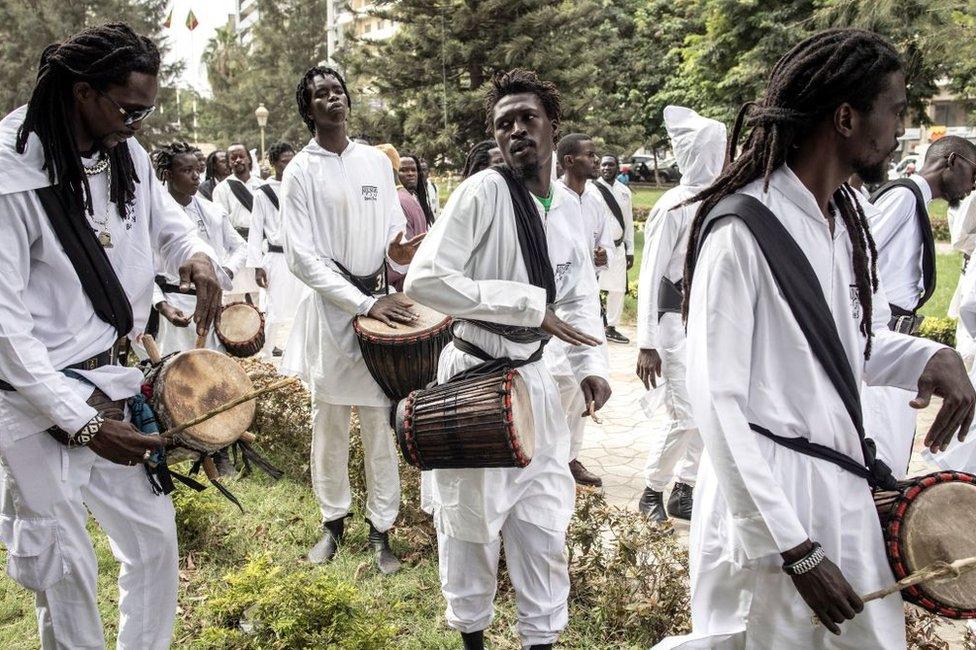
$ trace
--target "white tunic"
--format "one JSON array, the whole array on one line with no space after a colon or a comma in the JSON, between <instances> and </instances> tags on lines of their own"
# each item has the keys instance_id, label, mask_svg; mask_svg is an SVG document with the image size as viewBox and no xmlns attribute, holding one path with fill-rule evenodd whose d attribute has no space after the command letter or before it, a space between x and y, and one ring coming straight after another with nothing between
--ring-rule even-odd
<instances>
[{"instance_id":1,"label":"white tunic","mask_svg":"<svg viewBox=\"0 0 976 650\"><path fill-rule=\"evenodd\" d=\"M244 267L246 251L245 241L232 225L221 207L199 196L193 196L188 206L181 206L196 228L197 234L212 247L218 257L220 266L228 270L235 276ZM161 315L157 342L160 353L164 356L171 352L192 349L196 344L196 329L193 323L185 327L176 327ZM188 316L192 314L196 304L196 296L179 293L165 293L154 283L152 304L157 305L164 300ZM207 337L207 347L213 349L222 349L212 327ZM180 280L175 276L163 274L170 283L178 285Z\"/></svg>"},{"instance_id":2,"label":"white tunic","mask_svg":"<svg viewBox=\"0 0 976 650\"><path fill-rule=\"evenodd\" d=\"M699 475L691 534L693 636L705 637L690 648L905 648L904 621L901 598L894 596L867 604L863 612L842 626L843 635L836 639L824 628L811 625L812 614L781 567L781 553L808 539L817 540L860 595L893 582L868 483L830 463L796 453L753 432L747 423L754 422L782 436L800 436L857 458L861 448L843 403L810 349L748 228L735 217L717 223L702 250L692 287L688 332L688 388L706 449ZM785 165L771 175L768 194L762 191L762 178L749 184L741 192L759 199L778 217L806 255L817 276L857 381L911 388L931 356L942 347L935 343L889 331L886 326L889 315L883 294L875 294L874 344L870 362L863 359L865 340L859 331L860 306L852 297L851 242L841 221L836 221L832 235L814 197ZM680 646L688 637L662 641L661 648Z\"/></svg>"},{"instance_id":3,"label":"white tunic","mask_svg":"<svg viewBox=\"0 0 976 650\"><path fill-rule=\"evenodd\" d=\"M240 181L233 174L216 185L213 192L213 202L220 206L229 216L230 222L233 227L239 229L249 229L252 221L252 214L236 197L230 187L230 180ZM245 267L241 272L235 275L232 292L234 294L258 292L259 288L256 283L254 272L255 266L249 258ZM252 174L246 182L241 181L256 198L260 186L264 184L258 175Z\"/></svg>"},{"instance_id":4,"label":"white tunic","mask_svg":"<svg viewBox=\"0 0 976 650\"><path fill-rule=\"evenodd\" d=\"M21 107L0 121L0 215L0 268L4 279L0 284L0 377L17 387L17 392L0 391L0 443L18 440L55 425L67 431L77 431L97 413L86 404L92 386L64 376L58 370L109 349L118 338L114 328L98 318L69 259L63 251L34 190L48 185L40 142L32 133L24 156L14 152L14 140L27 108ZM113 246L105 250L132 305L134 324L129 338L140 336L148 318L155 273L153 252L161 269L172 274L192 255L201 251L213 258L213 250L200 239L189 219L155 177L148 155L135 139L127 141L138 179L131 220L123 224L114 205L109 203L107 173L90 178L94 215L107 220ZM81 373L115 401L138 393L143 374L135 368L108 366ZM228 288L230 282L220 270L218 275Z\"/></svg>"},{"instance_id":5,"label":"white tunic","mask_svg":"<svg viewBox=\"0 0 976 650\"><path fill-rule=\"evenodd\" d=\"M615 221L599 192L588 183L584 187L582 195L578 194L567 185L563 179L558 179L553 186L558 185L569 193L567 198L571 199L570 204L563 208L572 211L574 221L584 224L581 234L590 236L585 240L592 244L591 257L592 251L601 246L607 253L608 261L606 265L595 267L599 273L613 263L614 251L611 222Z\"/></svg>"},{"instance_id":6,"label":"white tunic","mask_svg":"<svg viewBox=\"0 0 976 650\"><path fill-rule=\"evenodd\" d=\"M506 182L495 170L485 170L464 181L456 190L414 257L404 285L407 296L453 316L518 326L539 327L547 310L545 289L530 285L518 241L514 211ZM533 459L526 468L432 470L434 521L441 534L483 544L496 539L505 520L510 516L556 531L566 530L573 508L575 485L568 468L570 436L557 388L544 363L537 362L518 369L527 384L532 406L536 435ZM548 218L536 199L536 207L545 222L550 257L556 281L556 311L558 316L595 337L602 328L592 297L594 292L590 244L577 237L573 228L560 227L561 221L573 218L577 201L569 190L556 187ZM517 344L465 322L457 325L457 335L495 357L528 358L539 344ZM581 346L568 349L569 361L576 377L607 376L606 358L598 348ZM447 346L442 354L437 376L441 382L479 360Z\"/></svg>"},{"instance_id":7,"label":"white tunic","mask_svg":"<svg viewBox=\"0 0 976 650\"><path fill-rule=\"evenodd\" d=\"M632 198L630 189L620 181L615 181L612 186L601 178L589 182L588 186L598 183L610 189L622 211L624 222L623 229L597 188L593 187L597 196L604 205L608 219L608 237L611 243L610 251L612 259L608 263L608 267L600 273L600 289L608 291L625 292L627 288L627 264L626 257L634 254L634 232ZM623 240L619 246L615 246L614 241Z\"/></svg>"},{"instance_id":8,"label":"white tunic","mask_svg":"<svg viewBox=\"0 0 976 650\"><path fill-rule=\"evenodd\" d=\"M405 228L405 219L401 209L389 160L382 152L369 146L350 142L341 154L331 153L312 139L286 168L279 197L286 255L291 271L315 292L306 294L295 317L295 324L282 365L286 370L300 374L311 383L316 399L337 405L389 406L389 400L367 370L353 327L353 318L368 312L376 301L375 297L365 295L348 282L333 264L336 260L352 273L361 276L376 272L385 261L389 244ZM405 268L388 261L400 272Z\"/></svg>"}]
</instances>

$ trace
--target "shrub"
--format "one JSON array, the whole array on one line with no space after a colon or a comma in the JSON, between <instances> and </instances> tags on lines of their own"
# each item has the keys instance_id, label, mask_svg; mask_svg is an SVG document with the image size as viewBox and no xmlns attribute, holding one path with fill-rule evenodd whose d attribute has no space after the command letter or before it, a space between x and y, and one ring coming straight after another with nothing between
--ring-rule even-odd
<instances>
[{"instance_id":1,"label":"shrub","mask_svg":"<svg viewBox=\"0 0 976 650\"><path fill-rule=\"evenodd\" d=\"M934 237L938 241L950 241L950 232L947 216L929 215Z\"/></svg>"},{"instance_id":2,"label":"shrub","mask_svg":"<svg viewBox=\"0 0 976 650\"><path fill-rule=\"evenodd\" d=\"M952 318L948 318L926 317L923 321L918 330L917 335L921 337L953 347L955 346L955 338L957 322Z\"/></svg>"},{"instance_id":3,"label":"shrub","mask_svg":"<svg viewBox=\"0 0 976 650\"><path fill-rule=\"evenodd\" d=\"M389 644L394 632L382 613L369 610L361 595L353 585L327 573L324 568L293 564L288 568L273 563L268 554L252 558L241 570L225 575L225 585L216 589L216 594L207 601L204 613L211 623L202 633L198 641L199 646L214 648L340 648L348 650L381 648Z\"/></svg>"}]
</instances>

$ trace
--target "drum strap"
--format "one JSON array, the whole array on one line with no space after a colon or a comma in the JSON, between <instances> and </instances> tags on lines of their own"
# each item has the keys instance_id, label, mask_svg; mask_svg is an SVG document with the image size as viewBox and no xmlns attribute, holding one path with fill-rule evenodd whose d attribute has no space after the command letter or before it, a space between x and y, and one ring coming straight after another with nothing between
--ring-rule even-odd
<instances>
[{"instance_id":1,"label":"drum strap","mask_svg":"<svg viewBox=\"0 0 976 650\"><path fill-rule=\"evenodd\" d=\"M626 228L622 210L611 189L599 181L593 181L592 185L598 189L611 212L621 228L622 232L626 233ZM625 234L618 239L614 241L614 246L618 247L624 242Z\"/></svg>"},{"instance_id":2,"label":"drum strap","mask_svg":"<svg viewBox=\"0 0 976 650\"><path fill-rule=\"evenodd\" d=\"M453 340L454 347L461 352L474 356L482 362L459 372L443 383L449 383L491 374L503 370L511 370L534 363L542 359L546 341L541 342L537 350L527 358L518 360L507 357L495 358L476 345L455 336Z\"/></svg>"},{"instance_id":3,"label":"drum strap","mask_svg":"<svg viewBox=\"0 0 976 650\"><path fill-rule=\"evenodd\" d=\"M385 260L380 268L372 274L365 276L357 276L351 273L348 269L335 259L331 259L333 263L346 280L366 296L372 296L379 293L386 294L389 292L388 287L386 269L387 265Z\"/></svg>"},{"instance_id":4,"label":"drum strap","mask_svg":"<svg viewBox=\"0 0 976 650\"><path fill-rule=\"evenodd\" d=\"M914 196L916 208L916 217L922 238L922 255L923 291L913 311L913 315L927 302L934 292L937 282L934 236L931 223L921 190L917 183L908 178L900 178L885 184L871 195L871 202L876 203L884 194L897 187L902 187L909 190Z\"/></svg>"},{"instance_id":5,"label":"drum strap","mask_svg":"<svg viewBox=\"0 0 976 650\"><path fill-rule=\"evenodd\" d=\"M660 321L666 313L676 313L680 314L682 310L683 292L682 279L672 282L665 276L662 276L659 283L658 296L658 320Z\"/></svg>"},{"instance_id":6,"label":"drum strap","mask_svg":"<svg viewBox=\"0 0 976 650\"><path fill-rule=\"evenodd\" d=\"M809 345L844 404L858 436L864 461L853 459L840 452L798 437L788 438L779 436L756 424L749 424L754 431L797 452L830 462L866 480L872 488L897 489L897 484L889 467L875 455L875 445L864 433L858 383L850 365L830 310L816 275L805 254L776 216L757 199L741 194L725 196L705 217L692 263L694 264L706 238L718 221L730 216L739 218L749 229L760 247L775 280Z\"/></svg>"}]
</instances>

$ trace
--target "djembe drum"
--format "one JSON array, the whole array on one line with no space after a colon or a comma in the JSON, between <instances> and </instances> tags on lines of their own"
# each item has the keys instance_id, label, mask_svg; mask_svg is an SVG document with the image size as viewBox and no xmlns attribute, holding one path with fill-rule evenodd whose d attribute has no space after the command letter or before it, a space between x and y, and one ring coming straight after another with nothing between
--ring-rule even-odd
<instances>
[{"instance_id":1,"label":"djembe drum","mask_svg":"<svg viewBox=\"0 0 976 650\"><path fill-rule=\"evenodd\" d=\"M898 491L877 491L874 496L884 536L887 555L896 580L900 580L912 573L937 562L951 562L976 555L976 538L973 534L973 523L976 519L976 475L958 472L939 472L900 482ZM941 616L952 618L976 618L976 571L951 580L924 582L901 590L905 599Z\"/></svg>"},{"instance_id":2,"label":"djembe drum","mask_svg":"<svg viewBox=\"0 0 976 650\"><path fill-rule=\"evenodd\" d=\"M490 374L446 383L412 393L398 404L395 419L397 440L404 459L421 470L459 468L526 467L531 461L534 449L534 425L529 393L523 379L516 370L504 370Z\"/></svg>"},{"instance_id":3,"label":"djembe drum","mask_svg":"<svg viewBox=\"0 0 976 650\"><path fill-rule=\"evenodd\" d=\"M234 302L223 307L215 327L215 333L230 355L242 358L253 356L261 350L265 343L265 327L264 316L254 305L244 302Z\"/></svg>"},{"instance_id":4,"label":"djembe drum","mask_svg":"<svg viewBox=\"0 0 976 650\"><path fill-rule=\"evenodd\" d=\"M354 328L368 370L387 396L395 402L404 398L412 391L425 387L436 379L438 359L442 350L451 339L451 318L422 305L414 304L409 308L419 315L417 320L410 324L397 323L397 327L393 328L376 319L364 316L355 319Z\"/></svg>"},{"instance_id":5,"label":"djembe drum","mask_svg":"<svg viewBox=\"0 0 976 650\"><path fill-rule=\"evenodd\" d=\"M163 429L168 430L185 423L253 390L253 383L238 363L226 355L210 349L196 349L178 353L165 359L147 374L145 381L151 388L150 403ZM173 462L215 452L239 440L254 420L256 409L256 401L249 401L234 407L177 434L174 440L177 449L167 451L167 459Z\"/></svg>"}]
</instances>

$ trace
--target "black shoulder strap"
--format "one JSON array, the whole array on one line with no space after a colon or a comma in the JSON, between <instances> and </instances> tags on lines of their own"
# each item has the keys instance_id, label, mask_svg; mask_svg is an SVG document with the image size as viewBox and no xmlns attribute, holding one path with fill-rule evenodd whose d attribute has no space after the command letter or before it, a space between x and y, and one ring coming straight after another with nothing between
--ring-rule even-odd
<instances>
[{"instance_id":1,"label":"black shoulder strap","mask_svg":"<svg viewBox=\"0 0 976 650\"><path fill-rule=\"evenodd\" d=\"M131 304L105 251L99 242L83 213L70 214L63 197L56 187L49 186L35 190L57 237L80 280L82 287L92 304L95 312L101 320L114 327L120 337L126 336L133 328L133 314Z\"/></svg>"},{"instance_id":2,"label":"black shoulder strap","mask_svg":"<svg viewBox=\"0 0 976 650\"><path fill-rule=\"evenodd\" d=\"M207 200L212 201L213 199L212 195L213 195L214 184L212 180L205 180L199 185L198 192L206 198Z\"/></svg>"},{"instance_id":3,"label":"black shoulder strap","mask_svg":"<svg viewBox=\"0 0 976 650\"><path fill-rule=\"evenodd\" d=\"M505 164L491 167L504 178L508 186L514 209L518 241L530 283L546 290L548 305L555 302L555 281L549 256L545 230L534 203L527 188L517 177L514 171Z\"/></svg>"},{"instance_id":4,"label":"black shoulder strap","mask_svg":"<svg viewBox=\"0 0 976 650\"><path fill-rule=\"evenodd\" d=\"M602 183L594 180L593 184L597 187L621 228L622 232L626 233L626 228L622 210L611 189L607 187ZM622 237L621 240L615 243L618 247L622 241Z\"/></svg>"},{"instance_id":5,"label":"black shoulder strap","mask_svg":"<svg viewBox=\"0 0 976 650\"><path fill-rule=\"evenodd\" d=\"M923 250L922 260L923 282L923 293L913 311L918 311L930 298L934 292L937 280L935 258L935 250L934 235L923 195L918 184L908 178L901 178L889 182L882 186L871 195L871 203L876 203L881 196L894 188L901 187L908 189L913 193L916 204L916 215L922 236Z\"/></svg>"},{"instance_id":6,"label":"black shoulder strap","mask_svg":"<svg viewBox=\"0 0 976 650\"><path fill-rule=\"evenodd\" d=\"M265 194L272 204L276 210L280 210L279 200L273 188L268 184L264 184L258 188Z\"/></svg>"},{"instance_id":7,"label":"black shoulder strap","mask_svg":"<svg viewBox=\"0 0 976 650\"><path fill-rule=\"evenodd\" d=\"M788 439L796 450L831 461L869 480L873 484L885 481L876 474L888 469L880 469L874 457L873 442L866 439L863 424L858 382L849 363L835 323L816 274L803 251L776 216L757 199L741 194L733 194L722 199L706 216L695 253L696 261L701 247L712 228L719 220L730 216L739 218L747 226L759 245L774 278L812 350L844 404L859 438L864 459L863 465L837 452L805 440L798 444L796 439ZM753 426L754 430L767 435L766 431ZM852 462L853 467L846 467L844 460ZM780 436L770 435L775 441L780 442Z\"/></svg>"},{"instance_id":8,"label":"black shoulder strap","mask_svg":"<svg viewBox=\"0 0 976 650\"><path fill-rule=\"evenodd\" d=\"M253 196L249 189L240 181L235 178L229 178L228 183L233 193L240 203L245 207L248 212L251 212L253 208Z\"/></svg>"}]
</instances>

